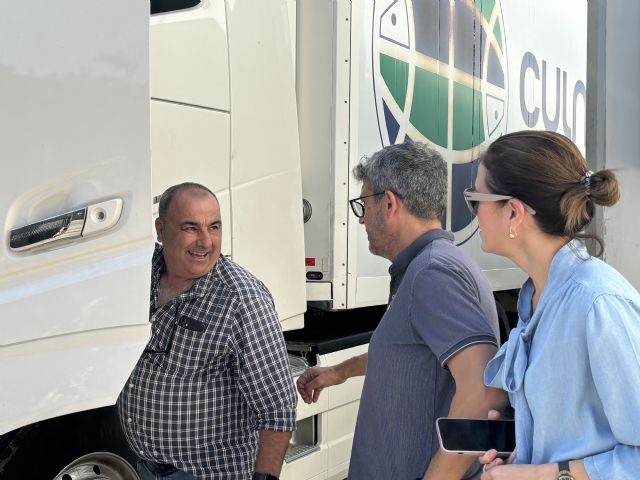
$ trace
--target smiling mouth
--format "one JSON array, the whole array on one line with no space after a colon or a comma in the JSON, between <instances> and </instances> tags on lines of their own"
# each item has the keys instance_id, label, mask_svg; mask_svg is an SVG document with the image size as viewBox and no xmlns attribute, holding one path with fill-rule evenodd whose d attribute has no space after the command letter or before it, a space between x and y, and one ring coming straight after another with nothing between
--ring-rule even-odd
<instances>
[{"instance_id":1,"label":"smiling mouth","mask_svg":"<svg viewBox=\"0 0 640 480\"><path fill-rule=\"evenodd\" d=\"M198 252L188 251L189 255L190 255L196 258L204 258L210 253L208 252Z\"/></svg>"}]
</instances>

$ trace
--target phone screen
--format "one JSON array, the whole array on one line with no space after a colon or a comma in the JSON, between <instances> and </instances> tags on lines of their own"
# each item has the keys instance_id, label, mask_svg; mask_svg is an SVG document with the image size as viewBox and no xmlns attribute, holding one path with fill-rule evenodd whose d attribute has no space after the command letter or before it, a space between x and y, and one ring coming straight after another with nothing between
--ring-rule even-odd
<instances>
[{"instance_id":1,"label":"phone screen","mask_svg":"<svg viewBox=\"0 0 640 480\"><path fill-rule=\"evenodd\" d=\"M515 422L511 420L483 420L473 419L439 418L437 422L438 433L443 450L460 453L483 453L491 449L496 449L501 456L507 455L515 449Z\"/></svg>"}]
</instances>

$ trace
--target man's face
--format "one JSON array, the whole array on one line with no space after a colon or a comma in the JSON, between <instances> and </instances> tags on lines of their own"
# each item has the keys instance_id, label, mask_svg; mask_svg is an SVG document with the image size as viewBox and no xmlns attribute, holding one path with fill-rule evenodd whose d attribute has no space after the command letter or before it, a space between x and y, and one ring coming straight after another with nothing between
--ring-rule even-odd
<instances>
[{"instance_id":1,"label":"man's face","mask_svg":"<svg viewBox=\"0 0 640 480\"><path fill-rule=\"evenodd\" d=\"M367 197L362 200L365 206L365 211L364 216L359 219L360 223L364 225L368 238L370 251L375 255L381 256L389 259L387 249L388 238L384 213L384 208L386 204L383 195ZM362 185L361 196L367 196L374 193L366 182Z\"/></svg>"},{"instance_id":2,"label":"man's face","mask_svg":"<svg viewBox=\"0 0 640 480\"><path fill-rule=\"evenodd\" d=\"M167 271L171 276L194 280L208 273L215 265L220 256L221 250L221 238L222 234L220 209L217 200L209 193L200 189L186 189L176 193L170 204L164 220L156 219L156 228L158 239L163 245L163 250Z\"/></svg>"}]
</instances>

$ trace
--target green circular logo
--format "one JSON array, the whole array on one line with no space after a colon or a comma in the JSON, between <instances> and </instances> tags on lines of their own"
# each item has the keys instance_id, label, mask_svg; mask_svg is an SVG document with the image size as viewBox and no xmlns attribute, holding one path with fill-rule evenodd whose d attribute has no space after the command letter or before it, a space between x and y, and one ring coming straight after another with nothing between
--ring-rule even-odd
<instances>
[{"instance_id":1,"label":"green circular logo","mask_svg":"<svg viewBox=\"0 0 640 480\"><path fill-rule=\"evenodd\" d=\"M508 80L504 32L500 2L496 0L385 0L375 1L373 19L373 78L379 129L383 146L409 140L429 143L439 151L451 167L450 187L451 211L447 213L446 226L455 233L458 244L466 241L475 230L473 219L465 207L462 191L473 183L480 148L505 132L507 121Z\"/></svg>"}]
</instances>

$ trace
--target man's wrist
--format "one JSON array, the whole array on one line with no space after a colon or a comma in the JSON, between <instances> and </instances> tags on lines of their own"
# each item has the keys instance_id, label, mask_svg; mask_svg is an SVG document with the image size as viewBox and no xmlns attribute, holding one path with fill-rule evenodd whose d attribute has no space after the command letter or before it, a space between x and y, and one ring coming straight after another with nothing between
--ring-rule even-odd
<instances>
[{"instance_id":1,"label":"man's wrist","mask_svg":"<svg viewBox=\"0 0 640 480\"><path fill-rule=\"evenodd\" d=\"M279 480L277 476L266 473L262 473L256 472L253 475L252 480Z\"/></svg>"},{"instance_id":2,"label":"man's wrist","mask_svg":"<svg viewBox=\"0 0 640 480\"><path fill-rule=\"evenodd\" d=\"M349 366L345 364L339 364L328 368L332 368L334 378L337 385L344 383L349 377L347 371Z\"/></svg>"}]
</instances>

